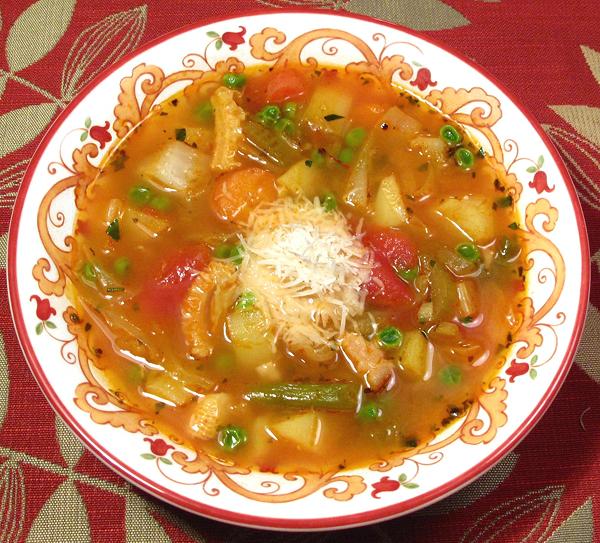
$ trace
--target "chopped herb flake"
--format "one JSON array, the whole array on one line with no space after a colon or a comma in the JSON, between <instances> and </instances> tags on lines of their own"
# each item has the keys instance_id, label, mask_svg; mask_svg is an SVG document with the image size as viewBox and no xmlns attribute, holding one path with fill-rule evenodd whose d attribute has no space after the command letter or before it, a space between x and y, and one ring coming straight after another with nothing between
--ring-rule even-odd
<instances>
[{"instance_id":1,"label":"chopped herb flake","mask_svg":"<svg viewBox=\"0 0 600 543\"><path fill-rule=\"evenodd\" d=\"M117 241L120 240L120 231L119 220L120 219L116 218L109 224L106 230L106 233L113 239Z\"/></svg>"},{"instance_id":2,"label":"chopped herb flake","mask_svg":"<svg viewBox=\"0 0 600 543\"><path fill-rule=\"evenodd\" d=\"M324 118L327 122L335 121L336 120L343 119L344 117L340 115L336 114L327 114L329 115L325 115Z\"/></svg>"},{"instance_id":3,"label":"chopped herb flake","mask_svg":"<svg viewBox=\"0 0 600 543\"><path fill-rule=\"evenodd\" d=\"M177 141L185 141L187 134L187 132L185 128L176 128L175 131L175 137Z\"/></svg>"}]
</instances>

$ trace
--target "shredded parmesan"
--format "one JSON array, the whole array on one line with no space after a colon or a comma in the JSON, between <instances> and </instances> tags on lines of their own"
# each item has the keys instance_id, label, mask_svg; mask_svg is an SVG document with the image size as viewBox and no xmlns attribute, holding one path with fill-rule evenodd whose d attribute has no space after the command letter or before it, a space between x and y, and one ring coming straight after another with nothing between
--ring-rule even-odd
<instances>
[{"instance_id":1,"label":"shredded parmesan","mask_svg":"<svg viewBox=\"0 0 600 543\"><path fill-rule=\"evenodd\" d=\"M255 295L259 306L277 328L277 334L291 351L313 359L322 360L329 358L336 345L335 341L343 335L348 322L364 312L365 294L362 286L369 278L371 266L370 254L360 241L359 237L352 233L344 216L338 212L326 212L317 201L282 199L253 210L248 220L246 236L240 239L245 251L240 270L240 281L243 289L251 290Z\"/></svg>"}]
</instances>

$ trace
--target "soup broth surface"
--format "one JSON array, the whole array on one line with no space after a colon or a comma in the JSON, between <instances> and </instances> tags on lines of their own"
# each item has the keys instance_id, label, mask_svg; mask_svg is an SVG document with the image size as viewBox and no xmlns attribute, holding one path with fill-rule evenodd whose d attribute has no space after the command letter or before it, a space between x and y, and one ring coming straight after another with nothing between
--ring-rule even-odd
<instances>
[{"instance_id":1,"label":"soup broth surface","mask_svg":"<svg viewBox=\"0 0 600 543\"><path fill-rule=\"evenodd\" d=\"M346 74L342 69L258 68L242 74L226 74L221 85L190 86L153 109L151 114L112 150L78 214L72 258L72 297L85 327L95 366L113 394L178 441L216 456L267 471L340 469L367 465L428 441L465 412L497 372L515 324L513 313L524 286L521 238L509 185L462 128L407 92L363 75Z\"/></svg>"}]
</instances>

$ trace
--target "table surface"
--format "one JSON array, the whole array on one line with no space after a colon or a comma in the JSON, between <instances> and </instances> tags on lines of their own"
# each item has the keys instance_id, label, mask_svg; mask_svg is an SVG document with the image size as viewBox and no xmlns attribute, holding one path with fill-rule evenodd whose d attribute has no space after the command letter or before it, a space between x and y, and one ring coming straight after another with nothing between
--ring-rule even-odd
<instances>
[{"instance_id":1,"label":"table surface","mask_svg":"<svg viewBox=\"0 0 600 543\"><path fill-rule=\"evenodd\" d=\"M69 101L60 76L72 58L69 53L81 33L89 33L103 20L101 40L117 58L149 40L178 27L210 17L234 15L245 10L305 6L367 14L411 27L450 44L489 70L529 107L560 150L578 190L588 225L592 257L592 289L586 327L575 363L558 397L532 433L495 468L457 494L419 513L365 528L317 534L278 534L234 527L187 514L159 502L130 486L88 453L50 409L28 369L16 339L7 303L0 305L0 541L5 542L210 542L341 541L466 542L523 542L586 543L600 540L600 317L599 312L600 220L600 11L598 0L573 1L471 0L227 0L216 1L106 0L99 3L88 0L0 0L0 267L6 267L7 233L11 210L23 172L49 122ZM0 275L0 300L7 300L5 274ZM98 60L84 68L91 77L98 69Z\"/></svg>"}]
</instances>

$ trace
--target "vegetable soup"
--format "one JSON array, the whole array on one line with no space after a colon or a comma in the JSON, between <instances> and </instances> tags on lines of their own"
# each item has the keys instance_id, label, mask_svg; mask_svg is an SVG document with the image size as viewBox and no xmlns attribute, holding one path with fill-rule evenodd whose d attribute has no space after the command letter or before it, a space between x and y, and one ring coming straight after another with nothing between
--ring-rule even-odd
<instances>
[{"instance_id":1,"label":"vegetable soup","mask_svg":"<svg viewBox=\"0 0 600 543\"><path fill-rule=\"evenodd\" d=\"M241 73L226 73L219 85L190 86L158 106L112 150L87 195L76 221L71 294L85 327L95 364L111 392L177 441L219 457L266 471L338 469L368 465L399 451L423 445L465 412L497 371L516 324L513 312L525 283L518 223L510 186L464 129L404 90L384 84L373 76L346 73L343 69L257 68Z\"/></svg>"}]
</instances>

